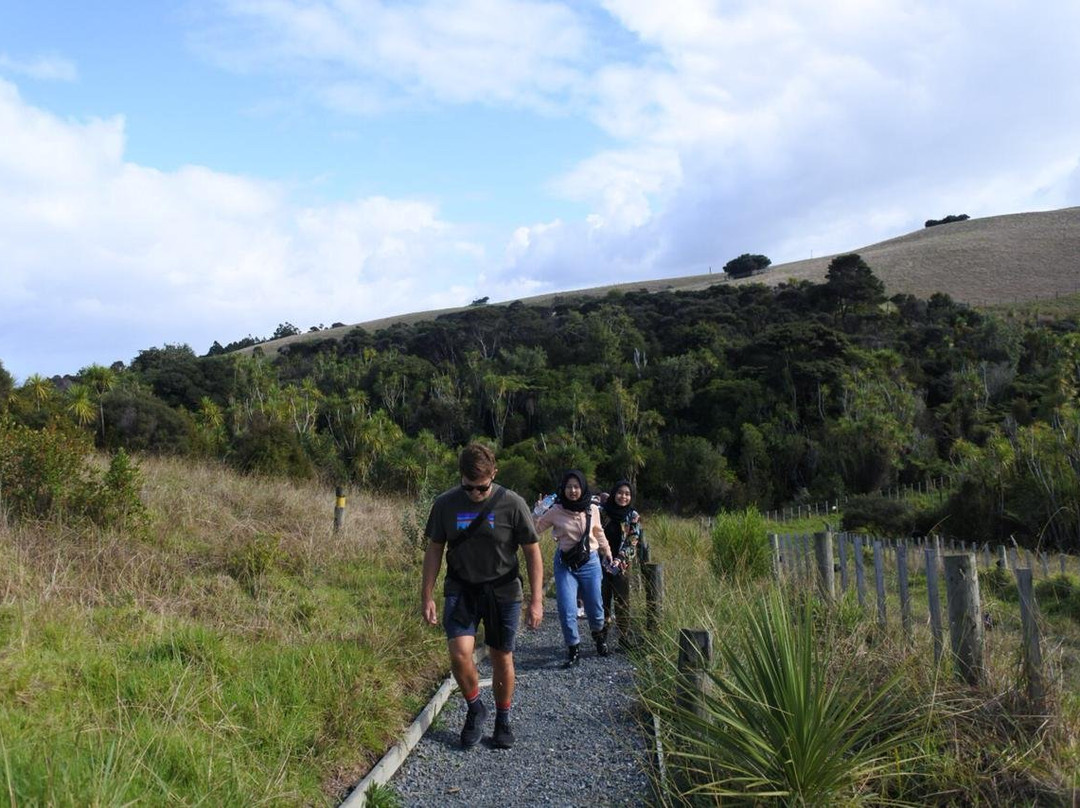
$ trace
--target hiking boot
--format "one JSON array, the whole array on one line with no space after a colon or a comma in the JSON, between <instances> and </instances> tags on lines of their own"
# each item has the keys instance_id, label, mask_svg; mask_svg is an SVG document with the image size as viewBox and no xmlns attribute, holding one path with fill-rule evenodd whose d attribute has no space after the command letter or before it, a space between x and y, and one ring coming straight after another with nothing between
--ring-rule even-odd
<instances>
[{"instance_id":1,"label":"hiking boot","mask_svg":"<svg viewBox=\"0 0 1080 808\"><path fill-rule=\"evenodd\" d=\"M606 628L600 631L594 631L592 634L598 656L605 657L609 655L609 649L607 643L607 630Z\"/></svg>"},{"instance_id":2,"label":"hiking boot","mask_svg":"<svg viewBox=\"0 0 1080 808\"><path fill-rule=\"evenodd\" d=\"M511 749L515 741L515 738L508 720L501 720L497 719L495 723L492 739L492 747L498 749Z\"/></svg>"},{"instance_id":3,"label":"hiking boot","mask_svg":"<svg viewBox=\"0 0 1080 808\"><path fill-rule=\"evenodd\" d=\"M564 665L565 668L570 668L576 666L579 661L580 644L569 645L567 649L567 659Z\"/></svg>"},{"instance_id":4,"label":"hiking boot","mask_svg":"<svg viewBox=\"0 0 1080 808\"><path fill-rule=\"evenodd\" d=\"M482 727L487 715L487 709L481 701L477 701L475 705L470 707L467 713L460 737L461 747L467 749L473 747L480 741L482 733Z\"/></svg>"}]
</instances>

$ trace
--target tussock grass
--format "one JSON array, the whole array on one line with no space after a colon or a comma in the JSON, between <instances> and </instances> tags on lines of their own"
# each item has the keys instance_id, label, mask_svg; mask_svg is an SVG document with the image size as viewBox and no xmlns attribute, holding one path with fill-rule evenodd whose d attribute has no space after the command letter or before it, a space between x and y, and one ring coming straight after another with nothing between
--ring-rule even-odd
<instances>
[{"instance_id":1,"label":"tussock grass","mask_svg":"<svg viewBox=\"0 0 1080 808\"><path fill-rule=\"evenodd\" d=\"M422 626L416 611L418 550L401 539L403 502L352 496L342 530L332 532L334 493L313 485L235 476L218 466L149 458L140 461L150 522L138 536L67 528L63 524L0 526L0 629L0 804L119 805L127 804L290 805L334 804L400 734L445 670L445 647L441 635Z\"/></svg>"},{"instance_id":2,"label":"tussock grass","mask_svg":"<svg viewBox=\"0 0 1080 808\"><path fill-rule=\"evenodd\" d=\"M1032 715L1023 686L1019 615L1003 580L996 593L983 593L984 608L991 616L986 636L987 681L976 689L954 678L947 651L941 665L934 665L925 601L925 580L920 573L910 577L915 607L913 636L902 634L894 584L890 584L886 627L877 626L872 587L865 612L851 590L832 607L823 606L809 586L787 585L780 591L769 578L717 577L709 562L709 529L690 520L650 519L653 559L664 565L665 599L662 625L643 654L640 683L644 698L660 717L668 765L664 801L671 805L753 804L1070 805L1080 790L1080 634L1071 618L1043 616L1050 705L1046 715ZM677 637L680 628L702 628L711 632L714 644L705 720L678 706ZM1055 579L1045 584L1067 601L1073 590Z\"/></svg>"}]
</instances>

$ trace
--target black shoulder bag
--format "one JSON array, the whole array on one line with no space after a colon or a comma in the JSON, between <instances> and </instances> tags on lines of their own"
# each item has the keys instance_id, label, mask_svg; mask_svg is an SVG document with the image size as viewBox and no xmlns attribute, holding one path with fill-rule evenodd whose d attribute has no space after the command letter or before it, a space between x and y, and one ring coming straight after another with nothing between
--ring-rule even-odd
<instances>
[{"instance_id":1,"label":"black shoulder bag","mask_svg":"<svg viewBox=\"0 0 1080 808\"><path fill-rule=\"evenodd\" d=\"M586 527L581 540L568 550L560 551L563 564L571 571L576 571L587 563L591 555L589 544L591 529L591 520L592 506L587 509Z\"/></svg>"}]
</instances>

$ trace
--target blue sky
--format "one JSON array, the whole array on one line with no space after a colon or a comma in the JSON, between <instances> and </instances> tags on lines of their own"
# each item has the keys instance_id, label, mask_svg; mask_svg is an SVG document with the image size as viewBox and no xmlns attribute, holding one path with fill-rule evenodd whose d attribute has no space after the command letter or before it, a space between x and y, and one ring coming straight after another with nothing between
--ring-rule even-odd
<instances>
[{"instance_id":1,"label":"blue sky","mask_svg":"<svg viewBox=\"0 0 1080 808\"><path fill-rule=\"evenodd\" d=\"M1075 2L834 0L544 2L540 0L160 0L156 2L8 0L0 4L0 361L18 380L132 359L144 348L184 342L203 354L213 342L268 335L283 321L306 328L463 304L483 295L494 301L600 284L703 273L744 252L765 253L776 263L847 250L918 229L925 219L963 212L974 217L1080 205L1079 4Z\"/></svg>"}]
</instances>

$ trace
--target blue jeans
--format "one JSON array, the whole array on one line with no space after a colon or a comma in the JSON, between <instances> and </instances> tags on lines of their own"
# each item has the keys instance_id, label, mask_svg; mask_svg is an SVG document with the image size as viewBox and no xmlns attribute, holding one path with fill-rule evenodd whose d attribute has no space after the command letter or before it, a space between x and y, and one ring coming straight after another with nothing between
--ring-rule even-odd
<instances>
[{"instance_id":1,"label":"blue jeans","mask_svg":"<svg viewBox=\"0 0 1080 808\"><path fill-rule=\"evenodd\" d=\"M588 561L576 571L571 571L563 564L560 551L556 548L553 565L558 611L564 640L567 645L577 645L580 641L577 623L577 600L580 595L591 631L601 631L605 625L601 591L602 570L598 554L593 550Z\"/></svg>"}]
</instances>

